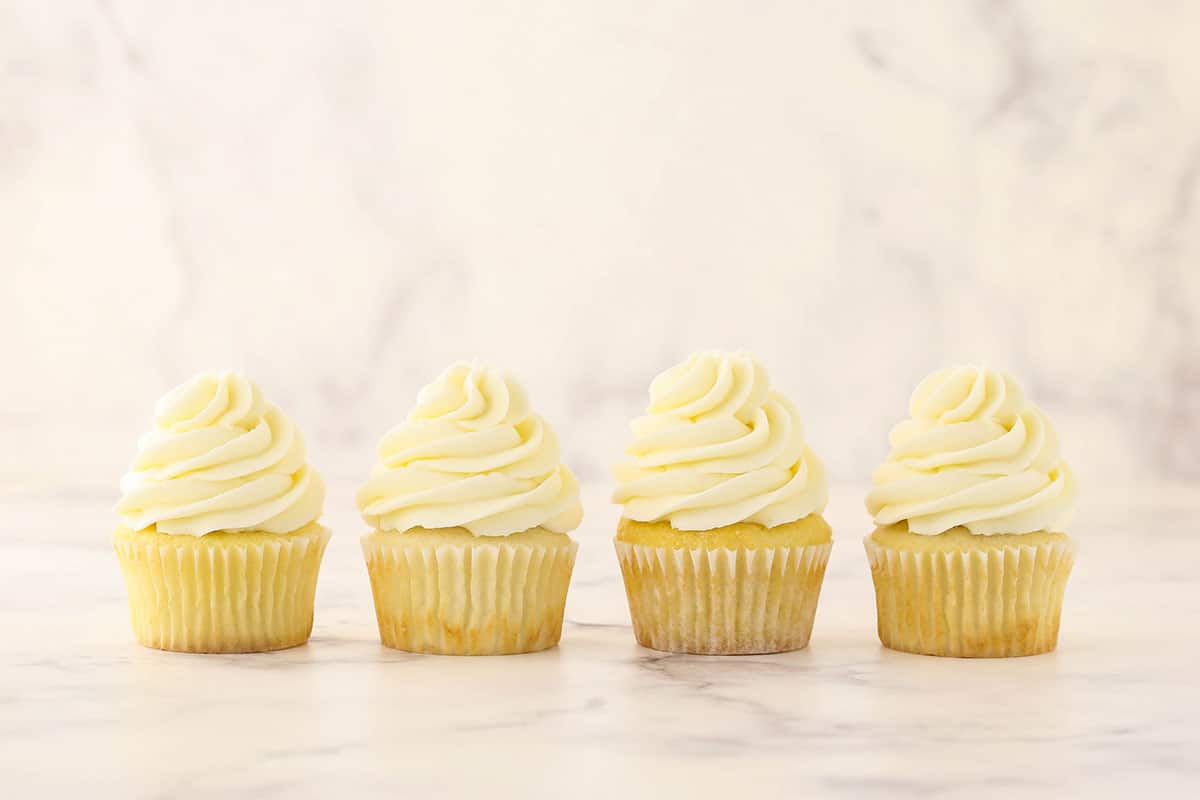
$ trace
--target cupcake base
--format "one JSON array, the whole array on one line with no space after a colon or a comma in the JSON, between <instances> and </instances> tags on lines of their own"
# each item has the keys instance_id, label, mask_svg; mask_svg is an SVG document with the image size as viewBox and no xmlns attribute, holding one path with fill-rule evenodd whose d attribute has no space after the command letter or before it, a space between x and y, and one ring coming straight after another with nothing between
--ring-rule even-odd
<instances>
[{"instance_id":1,"label":"cupcake base","mask_svg":"<svg viewBox=\"0 0 1200 800\"><path fill-rule=\"evenodd\" d=\"M413 652L449 655L496 655L534 652L555 646L560 639L566 599L578 545L566 535L537 529L501 537L477 537L460 528L428 530L416 529L404 532L375 531L363 537L362 544L371 583L381 641L388 647Z\"/></svg>"},{"instance_id":2,"label":"cupcake base","mask_svg":"<svg viewBox=\"0 0 1200 800\"><path fill-rule=\"evenodd\" d=\"M762 654L794 650L806 647L811 634L824 573L832 545L829 526L816 514L797 522L771 529L745 523L711 531L692 532L676 531L666 523L644 523L622 520L615 544L624 579L635 636L640 645L661 651L714 655Z\"/></svg>"},{"instance_id":3,"label":"cupcake base","mask_svg":"<svg viewBox=\"0 0 1200 800\"><path fill-rule=\"evenodd\" d=\"M201 536L161 534L150 529L135 532L119 527L112 540L126 581L134 633L139 644L156 649L196 653L228 653L259 652L289 648L305 643L311 634L315 588L322 557L331 531L315 523L287 535L262 532L217 532Z\"/></svg>"},{"instance_id":4,"label":"cupcake base","mask_svg":"<svg viewBox=\"0 0 1200 800\"><path fill-rule=\"evenodd\" d=\"M876 591L878 631L881 642L890 649L919 654L975 658L1023 656L1049 652L1056 647L1064 592L1077 549L1075 541L1061 533L1038 533L1019 535L977 536L959 528L937 536L912 535L902 525L879 529L864 540Z\"/></svg>"}]
</instances>

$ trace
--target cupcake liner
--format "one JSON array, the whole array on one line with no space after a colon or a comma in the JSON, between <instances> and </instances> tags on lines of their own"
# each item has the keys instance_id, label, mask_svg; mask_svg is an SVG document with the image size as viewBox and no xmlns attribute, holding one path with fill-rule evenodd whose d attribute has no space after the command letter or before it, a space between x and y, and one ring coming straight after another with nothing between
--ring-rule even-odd
<instances>
[{"instance_id":1,"label":"cupcake liner","mask_svg":"<svg viewBox=\"0 0 1200 800\"><path fill-rule=\"evenodd\" d=\"M198 537L119 529L114 536L114 546L125 577L134 633L139 644L158 649L197 653L257 652L288 648L305 643L311 634L315 588L322 557L331 532L320 525L311 525L293 534L277 535L258 532Z\"/></svg>"},{"instance_id":2,"label":"cupcake liner","mask_svg":"<svg viewBox=\"0 0 1200 800\"><path fill-rule=\"evenodd\" d=\"M998 657L1032 655L1053 650L1057 642L1063 596L1077 547L1073 540L1065 539L1034 545L1011 545L960 551L911 550L881 545L870 536L864 540L876 590L878 631L881 642L891 649L929 655L963 657Z\"/></svg>"},{"instance_id":3,"label":"cupcake liner","mask_svg":"<svg viewBox=\"0 0 1200 800\"><path fill-rule=\"evenodd\" d=\"M823 578L832 543L797 546L728 549L672 548L636 544L618 540L615 544L624 579L635 635L640 645L661 651L703 654L754 654L780 652L804 648L809 641Z\"/></svg>"},{"instance_id":4,"label":"cupcake liner","mask_svg":"<svg viewBox=\"0 0 1200 800\"><path fill-rule=\"evenodd\" d=\"M577 543L564 537L561 543L514 542L504 537L481 537L468 542L432 541L399 533L377 531L363 537L362 544L371 583L381 641L386 646L405 651L450 655L495 655L534 652L555 646L560 640L566 597L578 547Z\"/></svg>"}]
</instances>

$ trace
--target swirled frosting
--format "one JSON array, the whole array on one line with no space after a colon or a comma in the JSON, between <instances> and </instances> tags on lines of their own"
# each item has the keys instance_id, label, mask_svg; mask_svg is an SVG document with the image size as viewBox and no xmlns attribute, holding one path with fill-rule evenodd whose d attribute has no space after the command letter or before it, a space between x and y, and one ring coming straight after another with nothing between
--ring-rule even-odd
<instances>
[{"instance_id":1,"label":"swirled frosting","mask_svg":"<svg viewBox=\"0 0 1200 800\"><path fill-rule=\"evenodd\" d=\"M668 521L676 530L701 531L749 521L771 528L822 511L828 498L825 468L806 444L802 424L794 407L783 395L771 389L765 368L748 353L700 352L656 377L651 384L648 413L632 422L633 441L626 451L631 458L614 469L619 484L613 501L624 504L623 517L641 522Z\"/></svg>"},{"instance_id":2,"label":"swirled frosting","mask_svg":"<svg viewBox=\"0 0 1200 800\"><path fill-rule=\"evenodd\" d=\"M890 434L891 453L873 475L875 487L866 497L866 506L880 526L906 521L912 533L935 535L960 525L975 534L1019 534L1039 531L1062 532L1073 514L1077 491L1074 476L1060 456L1058 434L1043 411L1028 401L1018 382L1007 373L980 366L959 366L940 370L923 379L910 399L910 418L896 425Z\"/></svg>"},{"instance_id":3,"label":"swirled frosting","mask_svg":"<svg viewBox=\"0 0 1200 800\"><path fill-rule=\"evenodd\" d=\"M551 427L531 409L524 389L502 370L476 364L456 363L419 393L417 404L405 421L385 435L378 446L378 461L356 498L364 520L375 529L397 531L461 527L478 536L504 536L537 527L564 534L578 526L582 517L578 481L561 461L558 440Z\"/></svg>"},{"instance_id":4,"label":"swirled frosting","mask_svg":"<svg viewBox=\"0 0 1200 800\"><path fill-rule=\"evenodd\" d=\"M241 375L227 372L200 374L171 390L157 402L151 430L141 437L134 462L121 481L122 496L115 509L125 526L135 531L153 526L160 533L201 536L209 532L251 530L286 534L316 520L322 512L325 488L320 475L306 463L305 443L297 427L277 407L265 401L256 383Z\"/></svg>"}]
</instances>

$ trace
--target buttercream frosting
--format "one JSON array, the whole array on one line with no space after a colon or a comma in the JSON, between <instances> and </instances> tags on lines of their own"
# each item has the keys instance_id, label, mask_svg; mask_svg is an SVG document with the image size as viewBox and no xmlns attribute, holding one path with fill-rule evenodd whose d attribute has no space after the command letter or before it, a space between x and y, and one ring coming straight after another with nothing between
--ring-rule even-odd
<instances>
[{"instance_id":1,"label":"buttercream frosting","mask_svg":"<svg viewBox=\"0 0 1200 800\"><path fill-rule=\"evenodd\" d=\"M626 451L629 458L614 469L618 484L613 500L624 505L623 517L642 522L667 521L677 530L702 531L748 521L772 528L824 510L828 494L825 468L807 444L799 415L789 400L770 387L766 370L753 356L743 352L706 351L695 354L656 377L651 385L647 414L632 421L633 441Z\"/></svg>"},{"instance_id":2,"label":"buttercream frosting","mask_svg":"<svg viewBox=\"0 0 1200 800\"><path fill-rule=\"evenodd\" d=\"M229 372L199 374L168 392L156 404L151 430L140 438L136 458L120 482L122 496L114 509L126 527L136 531L153 526L160 533L200 536L211 532L252 530L288 534L316 520L322 512L325 488L319 473L307 464L304 439L292 421L275 406L265 401L258 386L245 376Z\"/></svg>"},{"instance_id":3,"label":"buttercream frosting","mask_svg":"<svg viewBox=\"0 0 1200 800\"><path fill-rule=\"evenodd\" d=\"M957 366L936 371L919 383L910 400L910 418L896 425L890 433L891 454L873 473L874 487L865 500L868 509L879 526L905 522L912 533L934 535L961 526L976 534L1019 534L1039 531L1062 532L1073 515L1077 493L1075 478L1061 457L1057 432L1043 411L1028 401L1022 388L1009 373L980 366Z\"/></svg>"},{"instance_id":4,"label":"buttercream frosting","mask_svg":"<svg viewBox=\"0 0 1200 800\"><path fill-rule=\"evenodd\" d=\"M506 372L484 365L459 362L448 368L438 379L420 391L416 406L404 421L384 436L377 448L378 460L356 498L364 520L375 529L392 531L461 527L478 536L504 536L538 527L563 534L577 527L583 517L577 479L561 461L558 440L552 428L531 409L525 390Z\"/></svg>"}]
</instances>

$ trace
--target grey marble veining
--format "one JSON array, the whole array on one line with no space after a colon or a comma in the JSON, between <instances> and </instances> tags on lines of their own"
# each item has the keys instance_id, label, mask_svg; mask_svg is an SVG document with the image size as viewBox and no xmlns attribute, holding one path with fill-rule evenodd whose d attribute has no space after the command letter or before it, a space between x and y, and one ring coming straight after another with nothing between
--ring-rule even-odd
<instances>
[{"instance_id":1,"label":"grey marble veining","mask_svg":"<svg viewBox=\"0 0 1200 800\"><path fill-rule=\"evenodd\" d=\"M723 3L423 3L370 0L333 6L257 3L212 13L135 0L56 5L17 0L0 7L0 353L9 376L0 415L0 476L39 485L107 480L123 467L155 396L199 368L244 367L300 422L324 462L360 475L376 437L404 413L418 387L455 358L480 356L513 368L561 434L569 462L586 480L603 480L653 375L691 350L713 346L753 348L801 408L815 446L839 480L864 481L917 379L946 361L985 361L1013 369L1054 416L1085 486L1200 479L1200 270L1200 59L1190 41L1200 19L1195 3L1105 4L994 2L952 4L786 3L746 12Z\"/></svg>"},{"instance_id":2,"label":"grey marble veining","mask_svg":"<svg viewBox=\"0 0 1200 800\"><path fill-rule=\"evenodd\" d=\"M633 641L610 540L616 512L591 493L561 647L538 655L488 658L430 657L387 650L379 646L357 537L362 525L338 503L325 518L335 531L321 575L313 640L302 648L262 655L194 656L149 651L133 643L118 569L106 538L106 503L88 494L49 504L44 497L9 491L0 521L0 769L8 792L43 797L82 788L95 797L430 796L726 796L941 797L1185 796L1200 782L1200 738L1194 720L1200 697L1200 656L1193 623L1200 611L1194 493L1174 489L1111 494L1089 505L1075 530L1083 546L1068 592L1059 651L1045 656L1002 660L935 659L886 651L875 639L872 590L859 539L868 528L858 489L838 489L830 502L835 544L811 646L792 654L728 658L669 655L639 648ZM353 488L335 484L330 496L338 501Z\"/></svg>"}]
</instances>

